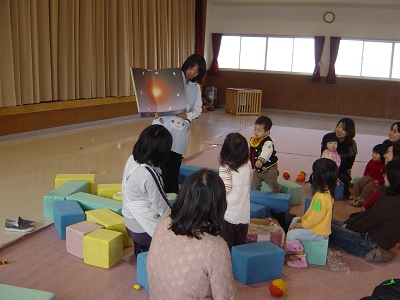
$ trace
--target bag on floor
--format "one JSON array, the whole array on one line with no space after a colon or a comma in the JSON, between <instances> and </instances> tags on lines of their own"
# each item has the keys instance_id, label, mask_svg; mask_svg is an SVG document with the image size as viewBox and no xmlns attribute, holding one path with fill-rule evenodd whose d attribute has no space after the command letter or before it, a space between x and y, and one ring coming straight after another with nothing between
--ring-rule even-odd
<instances>
[{"instance_id":1,"label":"bag on floor","mask_svg":"<svg viewBox=\"0 0 400 300\"><path fill-rule=\"evenodd\" d=\"M390 279L381 283L380 285L376 286L371 296L364 297L359 300L399 300L400 298L400 279Z\"/></svg>"}]
</instances>

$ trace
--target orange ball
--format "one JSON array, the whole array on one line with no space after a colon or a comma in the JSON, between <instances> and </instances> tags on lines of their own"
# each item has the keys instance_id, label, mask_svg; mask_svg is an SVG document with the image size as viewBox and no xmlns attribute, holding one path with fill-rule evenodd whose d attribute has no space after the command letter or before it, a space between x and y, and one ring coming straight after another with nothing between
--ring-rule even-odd
<instances>
[{"instance_id":1,"label":"orange ball","mask_svg":"<svg viewBox=\"0 0 400 300\"><path fill-rule=\"evenodd\" d=\"M284 179L288 180L290 177L290 173L287 171L285 171L282 175Z\"/></svg>"},{"instance_id":2,"label":"orange ball","mask_svg":"<svg viewBox=\"0 0 400 300\"><path fill-rule=\"evenodd\" d=\"M305 181L305 177L306 177L304 173L299 173L297 177L296 181L301 182Z\"/></svg>"},{"instance_id":3,"label":"orange ball","mask_svg":"<svg viewBox=\"0 0 400 300\"><path fill-rule=\"evenodd\" d=\"M286 288L286 283L281 279L276 279L272 281L269 286L269 290L272 296L280 297L284 294L285 294L287 287Z\"/></svg>"}]
</instances>

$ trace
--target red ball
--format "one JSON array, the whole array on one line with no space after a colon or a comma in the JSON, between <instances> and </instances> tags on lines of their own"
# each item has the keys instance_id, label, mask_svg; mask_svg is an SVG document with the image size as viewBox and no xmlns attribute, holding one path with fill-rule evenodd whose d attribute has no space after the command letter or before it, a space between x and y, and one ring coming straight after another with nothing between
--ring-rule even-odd
<instances>
[{"instance_id":1,"label":"red ball","mask_svg":"<svg viewBox=\"0 0 400 300\"><path fill-rule=\"evenodd\" d=\"M284 179L288 180L290 177L290 173L287 171L285 171L282 175Z\"/></svg>"}]
</instances>

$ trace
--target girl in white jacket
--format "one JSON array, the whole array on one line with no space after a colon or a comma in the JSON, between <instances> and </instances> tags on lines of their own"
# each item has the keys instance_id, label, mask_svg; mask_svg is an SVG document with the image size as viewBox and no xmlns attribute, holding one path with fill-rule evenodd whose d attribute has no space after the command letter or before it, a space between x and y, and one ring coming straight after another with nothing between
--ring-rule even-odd
<instances>
[{"instance_id":1,"label":"girl in white jacket","mask_svg":"<svg viewBox=\"0 0 400 300\"><path fill-rule=\"evenodd\" d=\"M230 250L234 246L246 243L247 233L250 220L250 189L252 174L252 168L249 162L249 146L247 140L239 133L229 133L225 139L220 152L219 162L220 162L219 174L225 185L227 197L227 209L224 218L224 225L220 234L226 241Z\"/></svg>"}]
</instances>

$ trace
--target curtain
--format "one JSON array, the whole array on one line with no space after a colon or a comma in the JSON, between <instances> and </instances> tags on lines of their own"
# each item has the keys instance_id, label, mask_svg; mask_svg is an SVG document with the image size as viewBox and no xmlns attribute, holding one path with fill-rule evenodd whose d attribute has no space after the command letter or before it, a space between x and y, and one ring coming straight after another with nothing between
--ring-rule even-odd
<instances>
[{"instance_id":1,"label":"curtain","mask_svg":"<svg viewBox=\"0 0 400 300\"><path fill-rule=\"evenodd\" d=\"M218 64L218 58L221 44L222 38L222 34L220 33L212 33L212 43L213 55L213 59L210 68L208 72L208 75L213 76L219 76L220 74L220 72Z\"/></svg>"},{"instance_id":2,"label":"curtain","mask_svg":"<svg viewBox=\"0 0 400 300\"><path fill-rule=\"evenodd\" d=\"M337 57L341 38L339 37L331 37L330 40L330 58L329 67L325 83L333 84L337 82L337 80L335 72L335 64Z\"/></svg>"},{"instance_id":3,"label":"curtain","mask_svg":"<svg viewBox=\"0 0 400 300\"><path fill-rule=\"evenodd\" d=\"M207 0L196 0L195 13L195 53L202 55L204 55L204 40L205 24L205 20Z\"/></svg>"},{"instance_id":4,"label":"curtain","mask_svg":"<svg viewBox=\"0 0 400 300\"><path fill-rule=\"evenodd\" d=\"M315 66L311 81L314 82L320 82L320 65L323 49L325 40L325 36L315 36L314 39L314 46Z\"/></svg>"},{"instance_id":5,"label":"curtain","mask_svg":"<svg viewBox=\"0 0 400 300\"><path fill-rule=\"evenodd\" d=\"M130 96L134 94L130 74L130 66L152 69L174 67L180 67L184 61L195 50L195 0L74 0L32 0L26 1L0 0L0 107L12 106L52 101L108 97Z\"/></svg>"}]
</instances>

